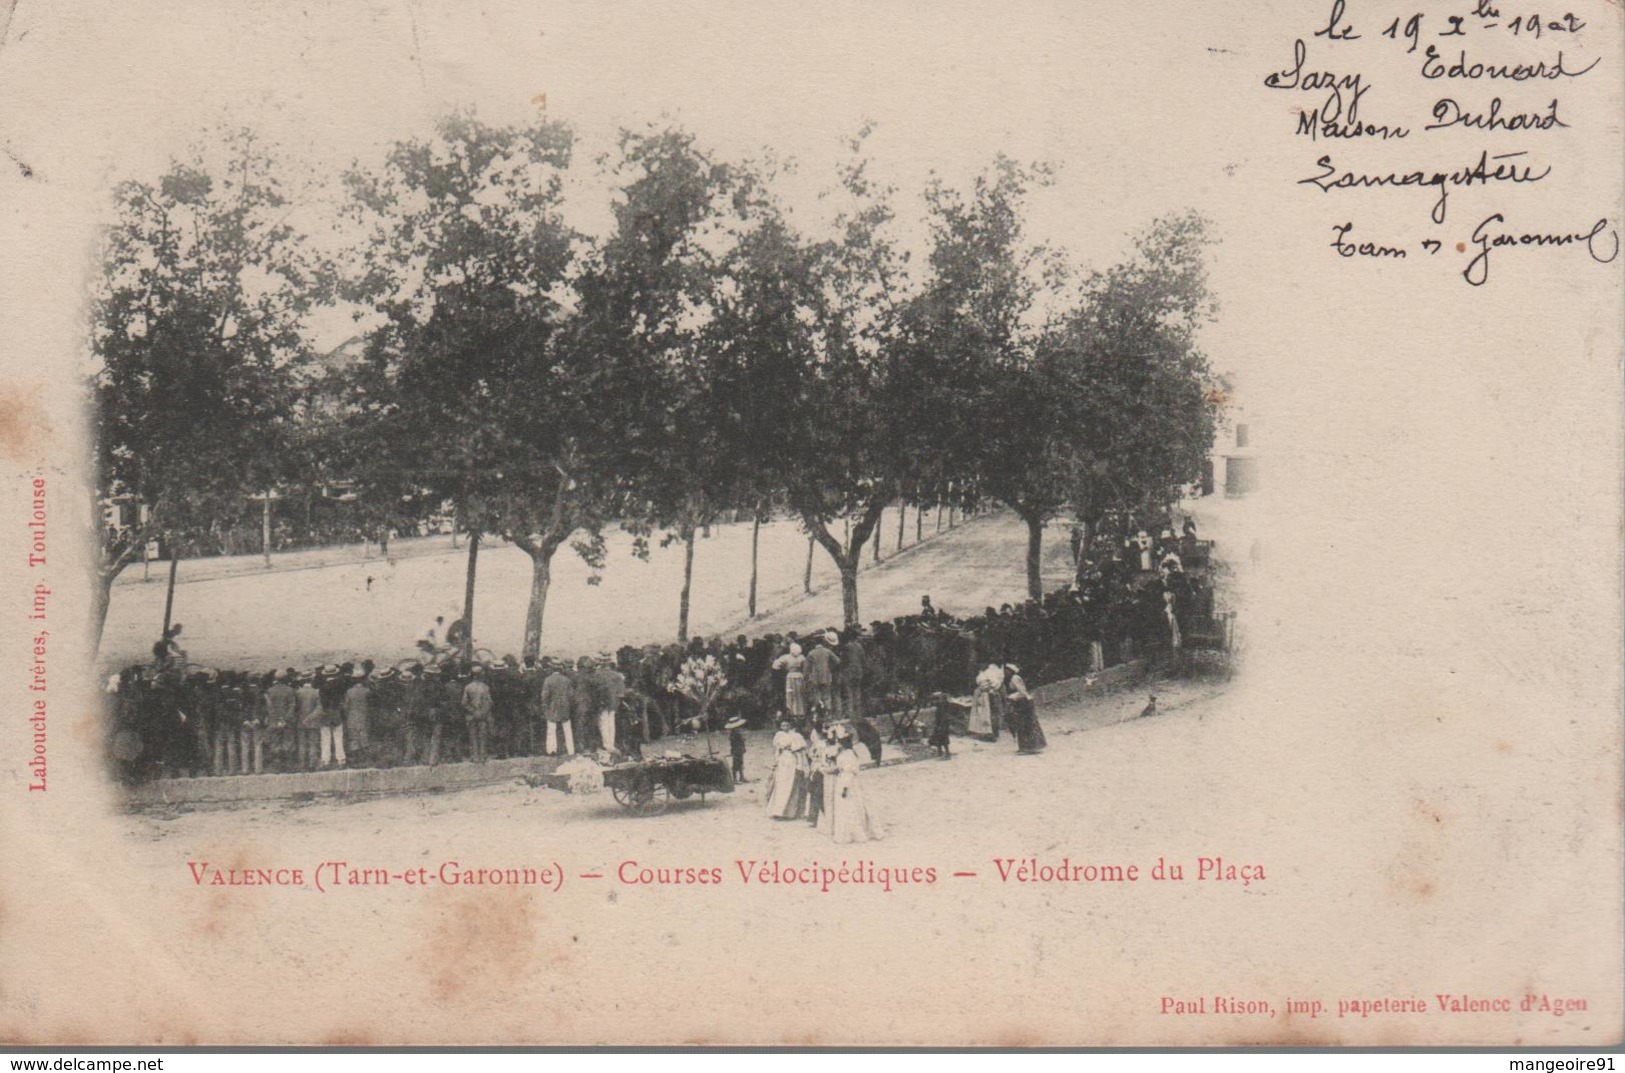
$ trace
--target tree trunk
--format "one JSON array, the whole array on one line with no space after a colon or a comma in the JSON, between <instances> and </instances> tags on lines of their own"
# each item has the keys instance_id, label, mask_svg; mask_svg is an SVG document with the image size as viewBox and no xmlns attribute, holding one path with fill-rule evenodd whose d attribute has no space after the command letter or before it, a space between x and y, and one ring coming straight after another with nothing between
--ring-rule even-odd
<instances>
[{"instance_id":1,"label":"tree trunk","mask_svg":"<svg viewBox=\"0 0 1625 1073\"><path fill-rule=\"evenodd\" d=\"M875 529L872 545L873 549L873 562L877 564L881 562L881 529L878 524Z\"/></svg>"},{"instance_id":2,"label":"tree trunk","mask_svg":"<svg viewBox=\"0 0 1625 1073\"><path fill-rule=\"evenodd\" d=\"M264 568L271 569L271 490L266 488L262 511L262 539L264 562Z\"/></svg>"},{"instance_id":3,"label":"tree trunk","mask_svg":"<svg viewBox=\"0 0 1625 1073\"><path fill-rule=\"evenodd\" d=\"M751 571L748 594L748 618L755 619L757 611L758 569L759 555L759 535L761 520L759 511L753 520L751 547Z\"/></svg>"},{"instance_id":4,"label":"tree trunk","mask_svg":"<svg viewBox=\"0 0 1625 1073\"><path fill-rule=\"evenodd\" d=\"M899 503L899 514L896 550L900 552L904 548L906 513L906 503Z\"/></svg>"},{"instance_id":5,"label":"tree trunk","mask_svg":"<svg viewBox=\"0 0 1625 1073\"><path fill-rule=\"evenodd\" d=\"M1028 529L1027 560L1027 582L1029 597L1036 600L1042 598L1043 592L1041 570L1044 521L1041 515L1024 516Z\"/></svg>"},{"instance_id":6,"label":"tree trunk","mask_svg":"<svg viewBox=\"0 0 1625 1073\"><path fill-rule=\"evenodd\" d=\"M861 547L856 554L844 559L839 562L842 590L843 624L849 627L859 625L858 582L858 561L861 556Z\"/></svg>"},{"instance_id":7,"label":"tree trunk","mask_svg":"<svg viewBox=\"0 0 1625 1073\"><path fill-rule=\"evenodd\" d=\"M688 640L690 604L695 540L695 528L689 525L682 533L685 551L683 584L680 595L678 638L679 644L686 644Z\"/></svg>"},{"instance_id":8,"label":"tree trunk","mask_svg":"<svg viewBox=\"0 0 1625 1073\"><path fill-rule=\"evenodd\" d=\"M1069 543L1071 558L1075 568L1080 564L1082 553L1082 532L1079 524L1073 524L1070 530Z\"/></svg>"},{"instance_id":9,"label":"tree trunk","mask_svg":"<svg viewBox=\"0 0 1625 1073\"><path fill-rule=\"evenodd\" d=\"M917 504L916 509L916 529L915 538L917 545L923 538L923 506Z\"/></svg>"},{"instance_id":10,"label":"tree trunk","mask_svg":"<svg viewBox=\"0 0 1625 1073\"><path fill-rule=\"evenodd\" d=\"M1075 528L1079 538L1079 551L1075 563L1075 576L1081 581L1084 564L1087 560L1091 548L1094 535L1090 521L1081 520Z\"/></svg>"},{"instance_id":11,"label":"tree trunk","mask_svg":"<svg viewBox=\"0 0 1625 1073\"><path fill-rule=\"evenodd\" d=\"M163 620L163 634L166 638L170 629L178 563L178 555L175 548L169 548L170 560L166 596Z\"/></svg>"},{"instance_id":12,"label":"tree trunk","mask_svg":"<svg viewBox=\"0 0 1625 1073\"><path fill-rule=\"evenodd\" d=\"M97 654L105 628L105 621L110 606L111 588L117 576L116 572L98 571L93 587L91 612L92 642L90 649L92 659Z\"/></svg>"},{"instance_id":13,"label":"tree trunk","mask_svg":"<svg viewBox=\"0 0 1625 1073\"><path fill-rule=\"evenodd\" d=\"M943 510L943 506L939 503L936 510L936 530L939 534L942 530Z\"/></svg>"},{"instance_id":14,"label":"tree trunk","mask_svg":"<svg viewBox=\"0 0 1625 1073\"><path fill-rule=\"evenodd\" d=\"M532 558L532 580L524 627L522 656L531 659L540 659L545 608L551 580L551 563L554 547L545 545L537 548L525 548Z\"/></svg>"},{"instance_id":15,"label":"tree trunk","mask_svg":"<svg viewBox=\"0 0 1625 1073\"><path fill-rule=\"evenodd\" d=\"M843 601L843 618L845 626L859 625L859 612L857 578L863 552L872 535L878 535L885 502L870 503L857 524L850 529L850 537L844 544L836 540L822 521L814 516L803 515L804 522L813 539L824 546L840 571Z\"/></svg>"},{"instance_id":16,"label":"tree trunk","mask_svg":"<svg viewBox=\"0 0 1625 1073\"><path fill-rule=\"evenodd\" d=\"M473 628L474 624L475 592L477 569L477 560L480 541L480 531L472 530L469 534L465 586L465 596L463 612L463 620L465 629L464 658L472 658L474 643Z\"/></svg>"},{"instance_id":17,"label":"tree trunk","mask_svg":"<svg viewBox=\"0 0 1625 1073\"><path fill-rule=\"evenodd\" d=\"M807 557L804 578L804 594L811 595L813 589L811 584L813 564L814 546L814 539L810 534L808 540Z\"/></svg>"}]
</instances>

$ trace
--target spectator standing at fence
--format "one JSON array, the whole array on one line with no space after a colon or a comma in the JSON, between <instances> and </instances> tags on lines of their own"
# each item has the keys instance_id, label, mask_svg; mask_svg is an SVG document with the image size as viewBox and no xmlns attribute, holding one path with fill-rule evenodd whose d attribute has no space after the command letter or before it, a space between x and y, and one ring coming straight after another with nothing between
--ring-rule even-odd
<instances>
[{"instance_id":1,"label":"spectator standing at fence","mask_svg":"<svg viewBox=\"0 0 1625 1073\"><path fill-rule=\"evenodd\" d=\"M363 762L370 757L371 749L370 718L371 696L364 669L356 666L352 671L350 688L345 692L342 703L345 748L347 753L357 755Z\"/></svg>"},{"instance_id":2,"label":"spectator standing at fence","mask_svg":"<svg viewBox=\"0 0 1625 1073\"><path fill-rule=\"evenodd\" d=\"M807 660L799 643L791 640L787 652L776 659L773 664L774 670L783 670L785 674L784 699L786 711L793 720L800 721L808 715L808 694L805 675Z\"/></svg>"},{"instance_id":3,"label":"spectator standing at fence","mask_svg":"<svg viewBox=\"0 0 1625 1073\"><path fill-rule=\"evenodd\" d=\"M431 665L424 668L417 689L417 697L414 703L418 712L419 746L426 744L426 753L419 755L422 761L434 767L440 762L443 744L444 727L448 719L448 711L443 673L439 667Z\"/></svg>"},{"instance_id":4,"label":"spectator standing at fence","mask_svg":"<svg viewBox=\"0 0 1625 1073\"><path fill-rule=\"evenodd\" d=\"M612 752L616 750L616 725L617 711L626 688L625 677L616 669L614 655L602 652L598 658L597 665L590 673L590 692L602 748Z\"/></svg>"},{"instance_id":5,"label":"spectator standing at fence","mask_svg":"<svg viewBox=\"0 0 1625 1073\"><path fill-rule=\"evenodd\" d=\"M865 691L865 677L867 673L868 652L865 645L861 629L855 626L847 629L839 673L840 715L846 718L860 717L866 714Z\"/></svg>"},{"instance_id":6,"label":"spectator standing at fence","mask_svg":"<svg viewBox=\"0 0 1625 1073\"><path fill-rule=\"evenodd\" d=\"M574 755L575 749L572 716L574 708L574 684L562 665L552 665L542 684L541 701L542 716L545 721L545 751L547 755Z\"/></svg>"},{"instance_id":7,"label":"spectator standing at fence","mask_svg":"<svg viewBox=\"0 0 1625 1073\"><path fill-rule=\"evenodd\" d=\"M349 763L346 733L345 699L348 691L344 668L327 667L323 679L317 686L321 700L320 719L320 766L324 768L332 766L346 767Z\"/></svg>"},{"instance_id":8,"label":"spectator standing at fence","mask_svg":"<svg viewBox=\"0 0 1625 1073\"><path fill-rule=\"evenodd\" d=\"M832 631L822 638L806 656L805 676L809 703L823 708L826 713L833 712L835 707L835 677L842 660L834 652L834 635Z\"/></svg>"},{"instance_id":9,"label":"spectator standing at fence","mask_svg":"<svg viewBox=\"0 0 1625 1073\"><path fill-rule=\"evenodd\" d=\"M297 769L300 765L301 756L299 739L300 725L295 687L289 683L289 672L281 669L272 672L271 683L264 696L266 715L265 727L270 739L273 762L282 769Z\"/></svg>"},{"instance_id":10,"label":"spectator standing at fence","mask_svg":"<svg viewBox=\"0 0 1625 1073\"><path fill-rule=\"evenodd\" d=\"M401 733L400 763L404 765L422 764L427 735L418 675L409 667L401 670L396 677L393 689L395 710Z\"/></svg>"},{"instance_id":11,"label":"spectator standing at fence","mask_svg":"<svg viewBox=\"0 0 1625 1073\"><path fill-rule=\"evenodd\" d=\"M468 729L470 758L474 763L486 763L493 712L493 700L491 690L485 679L485 668L476 663L471 669L471 678L463 688L462 705Z\"/></svg>"},{"instance_id":12,"label":"spectator standing at fence","mask_svg":"<svg viewBox=\"0 0 1625 1073\"><path fill-rule=\"evenodd\" d=\"M579 657L572 677L572 723L579 750L584 753L594 753L601 745L597 728L597 711L592 692L592 679L593 665L590 657Z\"/></svg>"},{"instance_id":13,"label":"spectator standing at fence","mask_svg":"<svg viewBox=\"0 0 1625 1073\"><path fill-rule=\"evenodd\" d=\"M299 745L298 766L299 770L311 771L320 768L322 761L323 727L323 713L321 695L316 686L314 677L308 674L301 676L296 696L297 704L297 721Z\"/></svg>"}]
</instances>

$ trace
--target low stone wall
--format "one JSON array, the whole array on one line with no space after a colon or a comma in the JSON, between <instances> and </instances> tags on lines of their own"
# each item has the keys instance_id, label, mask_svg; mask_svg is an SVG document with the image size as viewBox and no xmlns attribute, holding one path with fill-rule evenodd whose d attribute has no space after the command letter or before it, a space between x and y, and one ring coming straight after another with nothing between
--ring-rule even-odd
<instances>
[{"instance_id":1,"label":"low stone wall","mask_svg":"<svg viewBox=\"0 0 1625 1073\"><path fill-rule=\"evenodd\" d=\"M237 776L161 779L131 787L125 793L125 803L136 807L188 803L206 803L282 799L311 795L370 793L405 793L464 788L503 782L527 776L546 777L559 765L560 759L546 756L493 760L483 764L460 762L431 766L424 765L387 768L356 768L320 771Z\"/></svg>"},{"instance_id":2,"label":"low stone wall","mask_svg":"<svg viewBox=\"0 0 1625 1073\"><path fill-rule=\"evenodd\" d=\"M1036 688L1032 691L1036 701L1044 703L1063 703L1104 694L1145 681L1150 673L1149 659L1140 658L1112 666L1095 675L1062 680Z\"/></svg>"}]
</instances>

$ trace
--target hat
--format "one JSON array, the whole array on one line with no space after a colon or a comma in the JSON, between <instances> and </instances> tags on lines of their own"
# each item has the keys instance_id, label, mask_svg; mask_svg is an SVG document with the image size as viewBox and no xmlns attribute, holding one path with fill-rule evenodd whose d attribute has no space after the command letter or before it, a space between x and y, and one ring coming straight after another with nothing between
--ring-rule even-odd
<instances>
[{"instance_id":1,"label":"hat","mask_svg":"<svg viewBox=\"0 0 1625 1073\"><path fill-rule=\"evenodd\" d=\"M417 678L412 671L408 669L409 670L404 670L399 673L399 679L404 682L413 681Z\"/></svg>"},{"instance_id":2,"label":"hat","mask_svg":"<svg viewBox=\"0 0 1625 1073\"><path fill-rule=\"evenodd\" d=\"M828 629L824 635L824 639L829 645L834 646L838 644L840 639L838 633L833 629Z\"/></svg>"},{"instance_id":3,"label":"hat","mask_svg":"<svg viewBox=\"0 0 1625 1073\"><path fill-rule=\"evenodd\" d=\"M615 663L617 658L614 654L607 652L600 652L596 658L599 662L609 664Z\"/></svg>"},{"instance_id":4,"label":"hat","mask_svg":"<svg viewBox=\"0 0 1625 1073\"><path fill-rule=\"evenodd\" d=\"M286 677L286 672L280 668L273 671L272 677L274 681L283 681Z\"/></svg>"},{"instance_id":5,"label":"hat","mask_svg":"<svg viewBox=\"0 0 1625 1073\"><path fill-rule=\"evenodd\" d=\"M1017 664L1013 663L1006 663L1005 668L1009 671L1015 673L1020 673L1020 668Z\"/></svg>"},{"instance_id":6,"label":"hat","mask_svg":"<svg viewBox=\"0 0 1625 1073\"><path fill-rule=\"evenodd\" d=\"M319 668L320 673L327 675L335 675L339 673L340 668L335 664L327 664Z\"/></svg>"},{"instance_id":7,"label":"hat","mask_svg":"<svg viewBox=\"0 0 1625 1073\"><path fill-rule=\"evenodd\" d=\"M361 667L357 665L352 672L352 677L356 679L362 679L366 677L366 671Z\"/></svg>"},{"instance_id":8,"label":"hat","mask_svg":"<svg viewBox=\"0 0 1625 1073\"><path fill-rule=\"evenodd\" d=\"M386 667L374 673L373 677L377 681L384 681L392 679L396 677L397 673L396 669L392 667Z\"/></svg>"},{"instance_id":9,"label":"hat","mask_svg":"<svg viewBox=\"0 0 1625 1073\"><path fill-rule=\"evenodd\" d=\"M484 665L476 663L470 669L471 674L478 676L483 674L485 670Z\"/></svg>"},{"instance_id":10,"label":"hat","mask_svg":"<svg viewBox=\"0 0 1625 1073\"><path fill-rule=\"evenodd\" d=\"M736 717L724 723L724 728L729 730L741 728L745 725L745 720L740 717Z\"/></svg>"}]
</instances>

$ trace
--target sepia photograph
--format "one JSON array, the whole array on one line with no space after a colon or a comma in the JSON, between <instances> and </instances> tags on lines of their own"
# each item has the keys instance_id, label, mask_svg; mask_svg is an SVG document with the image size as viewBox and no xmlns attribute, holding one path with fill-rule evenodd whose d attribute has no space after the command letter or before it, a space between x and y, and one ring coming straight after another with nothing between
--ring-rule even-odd
<instances>
[{"instance_id":1,"label":"sepia photograph","mask_svg":"<svg viewBox=\"0 0 1625 1073\"><path fill-rule=\"evenodd\" d=\"M388 3L121 4L11 5L0 32L6 268L4 467L11 503L4 637L14 665L2 829L20 867L0 892L0 1043L28 1047L1619 1047L1625 1018L1621 672L1620 13L1308 2L1246 11L1178 4Z\"/></svg>"}]
</instances>

